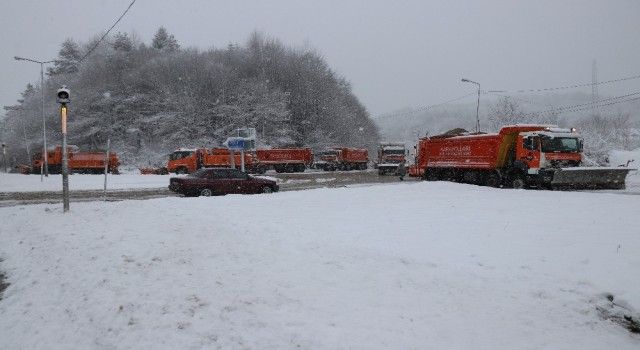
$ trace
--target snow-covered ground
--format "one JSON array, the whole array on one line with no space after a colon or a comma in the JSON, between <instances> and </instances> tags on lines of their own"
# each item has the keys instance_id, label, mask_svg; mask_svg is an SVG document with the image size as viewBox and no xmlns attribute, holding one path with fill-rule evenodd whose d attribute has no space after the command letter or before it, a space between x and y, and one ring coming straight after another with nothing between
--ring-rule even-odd
<instances>
[{"instance_id":1,"label":"snow-covered ground","mask_svg":"<svg viewBox=\"0 0 640 350\"><path fill-rule=\"evenodd\" d=\"M49 177L44 177L42 182L40 175L5 174L3 172L0 176L0 192L28 192L51 191L62 191L62 175L49 175ZM168 187L169 178L177 175L148 175L132 174L110 175L109 173L107 181L108 190L120 190L154 188ZM74 174L69 176L69 186L70 190L100 190L104 188L104 175L92 175Z\"/></svg>"},{"instance_id":2,"label":"snow-covered ground","mask_svg":"<svg viewBox=\"0 0 640 350\"><path fill-rule=\"evenodd\" d=\"M42 177L39 175L29 175L0 173L0 193L5 192L27 192L58 191L62 191L62 179L61 175L51 175L48 177ZM185 175L150 175L130 174L112 175L108 174L107 187L110 190L133 190L167 188L170 177L181 176ZM293 174L293 176L309 176L309 178L295 179L284 179L276 178L277 174L274 172L270 172L265 175L254 175L254 176L273 180L281 184L298 184L321 183L329 183L336 180L334 173L305 172L304 174ZM92 175L74 174L69 177L69 184L70 190L102 190L104 187L104 175ZM349 172L338 172L341 174Z\"/></svg>"},{"instance_id":3,"label":"snow-covered ground","mask_svg":"<svg viewBox=\"0 0 640 350\"><path fill-rule=\"evenodd\" d=\"M300 349L640 349L640 336L600 316L597 307L621 311L637 317L640 306L640 215L640 197L593 193L509 190L440 182L409 182L375 186L314 190L261 195L200 198L166 198L143 201L72 203L71 212L63 215L59 204L0 208L0 267L11 283L0 302L0 349Z\"/></svg>"},{"instance_id":4,"label":"snow-covered ground","mask_svg":"<svg viewBox=\"0 0 640 350\"><path fill-rule=\"evenodd\" d=\"M62 185L61 175L51 175L42 179L39 175L29 175L0 173L0 192L24 192L61 191ZM108 175L108 182L107 189L112 190L133 190L167 188L170 177L175 175L155 175L124 174L120 175ZM87 175L75 174L70 176L69 185L71 190L102 190L104 186L104 175ZM307 178L291 179L281 179L274 177L275 173L259 176L277 181L280 185L328 184L336 180L335 173L327 173L323 172ZM615 192L636 193L640 194L640 174L634 172L627 176L627 189ZM310 172L305 175L314 175Z\"/></svg>"}]
</instances>

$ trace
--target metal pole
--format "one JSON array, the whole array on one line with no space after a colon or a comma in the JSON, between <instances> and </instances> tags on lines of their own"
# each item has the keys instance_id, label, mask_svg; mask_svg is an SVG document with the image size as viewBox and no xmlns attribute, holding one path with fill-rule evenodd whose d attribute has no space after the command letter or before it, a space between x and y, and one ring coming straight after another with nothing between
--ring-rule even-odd
<instances>
[{"instance_id":1,"label":"metal pole","mask_svg":"<svg viewBox=\"0 0 640 350\"><path fill-rule=\"evenodd\" d=\"M481 90L480 89L480 85L481 84L477 83L478 87L478 94L477 105L476 122L476 133L480 132L479 131L479 110L480 94Z\"/></svg>"},{"instance_id":2,"label":"metal pole","mask_svg":"<svg viewBox=\"0 0 640 350\"><path fill-rule=\"evenodd\" d=\"M109 164L110 144L110 138L108 138L107 143L107 149L105 155L105 160L104 179L104 201L106 201L107 197L107 177Z\"/></svg>"},{"instance_id":3,"label":"metal pole","mask_svg":"<svg viewBox=\"0 0 640 350\"><path fill-rule=\"evenodd\" d=\"M470 83L474 84L478 86L478 96L477 100L476 119L476 133L480 132L479 131L479 106L481 90L481 86L480 83L464 78L462 78L461 81L463 82Z\"/></svg>"},{"instance_id":4,"label":"metal pole","mask_svg":"<svg viewBox=\"0 0 640 350\"><path fill-rule=\"evenodd\" d=\"M3 142L2 146L3 160L3 165L5 173L8 173L6 159L6 146Z\"/></svg>"},{"instance_id":5,"label":"metal pole","mask_svg":"<svg viewBox=\"0 0 640 350\"><path fill-rule=\"evenodd\" d=\"M24 122L22 110L20 110L20 118L23 131L23 135L24 137L26 150L28 157L29 162L33 161L32 160L31 158L29 145L26 132L25 122Z\"/></svg>"},{"instance_id":6,"label":"metal pole","mask_svg":"<svg viewBox=\"0 0 640 350\"><path fill-rule=\"evenodd\" d=\"M46 135L46 123L44 105L45 107L44 91L45 87L44 86L44 77L43 70L44 62L40 62L41 68L41 86L42 108L43 131L44 165L44 175L48 177L49 173L48 164L47 144Z\"/></svg>"},{"instance_id":7,"label":"metal pole","mask_svg":"<svg viewBox=\"0 0 640 350\"><path fill-rule=\"evenodd\" d=\"M60 112L61 116L62 134L62 171L63 193L63 212L69 212L69 199L68 166L67 141L67 109L66 104L62 104Z\"/></svg>"},{"instance_id":8,"label":"metal pole","mask_svg":"<svg viewBox=\"0 0 640 350\"><path fill-rule=\"evenodd\" d=\"M244 172L245 170L245 156L244 149L242 149L241 152L241 171Z\"/></svg>"}]
</instances>

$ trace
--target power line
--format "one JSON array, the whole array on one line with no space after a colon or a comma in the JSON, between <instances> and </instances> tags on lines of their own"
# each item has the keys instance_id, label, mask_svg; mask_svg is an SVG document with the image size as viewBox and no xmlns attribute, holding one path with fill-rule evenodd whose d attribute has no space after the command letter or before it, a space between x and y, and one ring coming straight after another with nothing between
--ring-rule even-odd
<instances>
[{"instance_id":1,"label":"power line","mask_svg":"<svg viewBox=\"0 0 640 350\"><path fill-rule=\"evenodd\" d=\"M546 108L550 106L549 104L543 105L542 103L534 102L528 99L523 98L510 95L498 94L499 93L489 92L484 91L483 94L513 99L517 101L519 101L532 105L541 106Z\"/></svg>"},{"instance_id":2,"label":"power line","mask_svg":"<svg viewBox=\"0 0 640 350\"><path fill-rule=\"evenodd\" d=\"M486 91L489 93L522 93L554 91L559 90L569 89L583 87L590 87L599 85L610 84L625 81L631 80L640 79L640 75L631 76L605 81L598 82L584 83L564 86L536 89L531 89L509 90L494 90Z\"/></svg>"},{"instance_id":3,"label":"power line","mask_svg":"<svg viewBox=\"0 0 640 350\"><path fill-rule=\"evenodd\" d=\"M635 97L628 99L619 101L615 101L603 104L598 105L598 107L603 107L620 104L623 103L631 102L635 101L640 100L640 97ZM570 110L566 110L563 112L575 112L592 109L594 107L590 106L584 106L584 107L572 109Z\"/></svg>"},{"instance_id":4,"label":"power line","mask_svg":"<svg viewBox=\"0 0 640 350\"><path fill-rule=\"evenodd\" d=\"M472 93L466 94L443 102L426 106L415 108L409 111L398 113L394 113L382 115L378 116L377 119L385 119L393 117L397 117L409 115L417 113L431 109L437 107L461 100L470 96L477 96L477 91Z\"/></svg>"},{"instance_id":5,"label":"power line","mask_svg":"<svg viewBox=\"0 0 640 350\"><path fill-rule=\"evenodd\" d=\"M83 57L79 59L77 63L80 63L93 52L104 39L110 32L120 21L127 13L137 0L133 0L122 14L115 22L103 35L94 45L91 49L88 50Z\"/></svg>"},{"instance_id":6,"label":"power line","mask_svg":"<svg viewBox=\"0 0 640 350\"><path fill-rule=\"evenodd\" d=\"M542 111L534 113L541 114L545 114L565 112L572 112L584 110L589 109L596 107L600 107L607 106L633 101L640 99L640 97L636 97L630 98L628 97L636 96L640 95L640 92L635 92L624 95L622 95L581 104L574 105L568 106L563 106Z\"/></svg>"}]
</instances>

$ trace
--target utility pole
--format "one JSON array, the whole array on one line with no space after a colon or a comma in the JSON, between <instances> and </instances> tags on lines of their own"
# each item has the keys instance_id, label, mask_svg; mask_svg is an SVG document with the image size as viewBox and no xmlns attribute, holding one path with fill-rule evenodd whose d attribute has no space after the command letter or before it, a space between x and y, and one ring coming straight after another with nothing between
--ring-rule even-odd
<instances>
[{"instance_id":1,"label":"utility pole","mask_svg":"<svg viewBox=\"0 0 640 350\"><path fill-rule=\"evenodd\" d=\"M592 63L592 97L591 95L592 103L592 113L595 115L599 114L598 108L597 106L597 102L599 98L598 89L598 78L597 63L595 59L594 59Z\"/></svg>"},{"instance_id":2,"label":"utility pole","mask_svg":"<svg viewBox=\"0 0 640 350\"><path fill-rule=\"evenodd\" d=\"M6 156L6 144L2 143L1 148L2 146L3 162L3 166L6 174L7 173L8 173L7 167Z\"/></svg>"},{"instance_id":3,"label":"utility pole","mask_svg":"<svg viewBox=\"0 0 640 350\"><path fill-rule=\"evenodd\" d=\"M44 92L44 64L52 63L56 62L55 60L45 61L40 61L28 58L14 56L14 59L20 61L27 61L36 63L40 64L41 68L40 72L41 74L41 82L40 86L41 90L41 102L42 106L41 113L42 111L43 131L43 151L44 167L43 165L44 176L48 177L49 173L48 164L47 143L46 134L46 123L44 105L45 105ZM42 169L41 174L42 176Z\"/></svg>"},{"instance_id":4,"label":"utility pole","mask_svg":"<svg viewBox=\"0 0 640 350\"><path fill-rule=\"evenodd\" d=\"M105 155L105 159L104 178L104 193L103 191L104 197L104 201L108 200L107 199L107 176L109 167L110 153L110 138L108 138L107 143L107 147Z\"/></svg>"},{"instance_id":5,"label":"utility pole","mask_svg":"<svg viewBox=\"0 0 640 350\"><path fill-rule=\"evenodd\" d=\"M468 79L462 78L461 81L464 82L476 84L478 88L477 102L476 119L476 133L480 132L479 131L479 110L480 94L481 92L480 87L480 83L473 81L472 81Z\"/></svg>"}]
</instances>

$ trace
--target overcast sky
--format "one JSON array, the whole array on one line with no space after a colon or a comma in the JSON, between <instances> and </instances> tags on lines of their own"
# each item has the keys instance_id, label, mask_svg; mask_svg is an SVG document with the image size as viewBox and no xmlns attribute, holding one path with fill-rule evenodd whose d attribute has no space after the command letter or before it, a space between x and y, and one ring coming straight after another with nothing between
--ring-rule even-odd
<instances>
[{"instance_id":1,"label":"overcast sky","mask_svg":"<svg viewBox=\"0 0 640 350\"><path fill-rule=\"evenodd\" d=\"M543 88L591 81L592 60L597 59L600 81L640 74L640 0L569 1L555 0L518 1L512 0L427 1L321 0L280 0L194 1L138 0L114 31L134 32L148 44L158 26L165 26L182 45L201 48L224 47L230 42L243 43L253 30L259 30L291 46L310 46L323 54L333 69L351 81L355 93L372 114L376 115L405 107L418 107L436 103L475 91L473 85L460 83L461 77L479 81L487 89ZM13 61L15 55L43 60L55 59L61 43L67 36L83 42L108 28L129 4L131 0L68 0L46 1L23 0L3 2L0 20L2 25L0 67L0 105L13 104L28 82L39 82L39 65L31 63ZM640 91L640 79L600 88L602 94Z\"/></svg>"}]
</instances>

